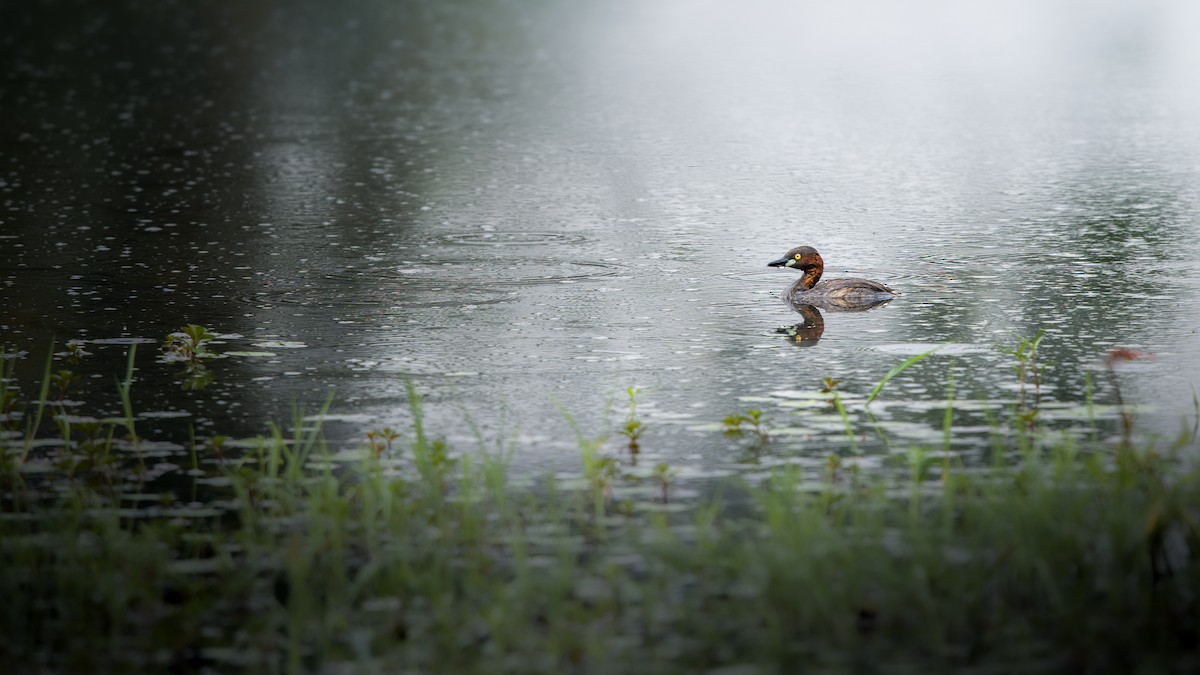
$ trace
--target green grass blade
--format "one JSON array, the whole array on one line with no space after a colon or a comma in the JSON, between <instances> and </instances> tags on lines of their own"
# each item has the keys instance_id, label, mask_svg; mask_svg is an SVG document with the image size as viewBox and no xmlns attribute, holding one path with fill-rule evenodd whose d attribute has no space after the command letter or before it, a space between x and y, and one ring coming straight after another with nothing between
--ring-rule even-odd
<instances>
[{"instance_id":1,"label":"green grass blade","mask_svg":"<svg viewBox=\"0 0 1200 675\"><path fill-rule=\"evenodd\" d=\"M947 395L945 412L943 420L943 428L944 452L948 454L951 449L954 403L954 375L953 370L948 370L948 376Z\"/></svg>"},{"instance_id":2,"label":"green grass blade","mask_svg":"<svg viewBox=\"0 0 1200 675\"><path fill-rule=\"evenodd\" d=\"M864 405L867 406L876 398L890 379L912 366L939 350L942 346L939 346L926 352L911 356L890 370L874 388L869 395Z\"/></svg>"},{"instance_id":3,"label":"green grass blade","mask_svg":"<svg viewBox=\"0 0 1200 675\"><path fill-rule=\"evenodd\" d=\"M857 454L862 454L858 445L856 435L846 410L837 392L833 391L833 403L842 420L846 434L849 439L852 450Z\"/></svg>"},{"instance_id":4,"label":"green grass blade","mask_svg":"<svg viewBox=\"0 0 1200 675\"><path fill-rule=\"evenodd\" d=\"M48 392L50 384L50 374L54 353L54 340L52 339L43 372L42 381L39 393L37 409L33 420L26 433L25 444L19 460L18 464L24 464L28 457L35 437L40 426L48 396Z\"/></svg>"}]
</instances>

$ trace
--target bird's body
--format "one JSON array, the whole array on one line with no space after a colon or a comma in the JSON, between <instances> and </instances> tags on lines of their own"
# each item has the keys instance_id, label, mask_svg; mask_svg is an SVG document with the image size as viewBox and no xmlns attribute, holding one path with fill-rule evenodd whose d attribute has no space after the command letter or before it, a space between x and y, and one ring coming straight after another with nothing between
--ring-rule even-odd
<instances>
[{"instance_id":1,"label":"bird's body","mask_svg":"<svg viewBox=\"0 0 1200 675\"><path fill-rule=\"evenodd\" d=\"M865 309L886 302L899 293L880 282L858 278L841 278L821 280L824 264L821 255L811 247L803 246L792 249L783 257L767 264L773 267L788 267L800 270L804 275L785 292L784 298L793 305L807 304L828 309Z\"/></svg>"},{"instance_id":2,"label":"bird's body","mask_svg":"<svg viewBox=\"0 0 1200 675\"><path fill-rule=\"evenodd\" d=\"M852 302L856 300L874 299L881 295L893 297L897 294L894 290L879 282L858 278L841 278L831 279L819 282L810 288L805 288L805 279L801 278L785 292L788 298L797 302L825 298L835 300Z\"/></svg>"}]
</instances>

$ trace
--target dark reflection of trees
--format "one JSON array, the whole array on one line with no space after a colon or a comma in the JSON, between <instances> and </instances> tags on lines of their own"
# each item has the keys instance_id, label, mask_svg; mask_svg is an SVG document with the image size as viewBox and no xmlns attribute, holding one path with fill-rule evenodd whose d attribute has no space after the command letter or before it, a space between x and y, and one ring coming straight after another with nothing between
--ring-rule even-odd
<instances>
[{"instance_id":1,"label":"dark reflection of trees","mask_svg":"<svg viewBox=\"0 0 1200 675\"><path fill-rule=\"evenodd\" d=\"M223 322L223 329L244 330L242 298L254 295L268 275L277 284L293 279L294 260L313 252L312 231L342 235L337 247L320 240L316 253L333 258L357 246L347 260L394 245L406 222L416 218L449 147L462 145L487 125L489 115L520 83L513 78L530 59L515 12L475 9L462 2L371 3L353 9L331 3L299 3L280 10L269 5L167 5L156 3L4 3L0 15L7 36L0 44L12 67L0 86L0 105L8 122L0 131L0 172L7 174L9 208L2 229L26 245L0 252L2 271L33 265L55 271L30 281L5 307L13 323L71 333L80 329L160 334L184 321ZM111 310L95 313L87 303L43 319L43 308L64 305L64 296L75 286ZM205 316L180 316L200 306ZM288 236L300 228L310 236Z\"/></svg>"},{"instance_id":2,"label":"dark reflection of trees","mask_svg":"<svg viewBox=\"0 0 1200 675\"><path fill-rule=\"evenodd\" d=\"M388 248L397 229L416 217L449 147L461 145L488 128L493 113L521 85L520 74L532 58L515 13L450 2L376 3L354 9L330 3L304 3L278 12L265 5L193 6L78 2L76 6L6 3L0 15L11 32L5 50L16 64L0 93L9 123L0 133L0 146L11 170L27 178L13 210L31 213L5 222L6 233L39 240L59 225L75 245L43 251L47 262L76 267L104 263L115 256L94 255L95 241L107 235L135 248L116 268L134 273L111 273L102 291L117 304L124 329L153 303L147 284L172 279L170 270L191 263L203 268L217 264L197 252L235 242L238 253L260 260L285 252L304 238L286 236L293 227L337 232L345 238L320 252L333 256L350 247ZM251 294L260 281L211 269L193 276L228 286L198 292L236 298ZM44 294L28 306L43 306L65 287L60 283L31 289ZM230 299L214 316L234 318L242 314ZM145 227L176 226L161 236L146 236ZM93 228L86 235L70 228L83 220ZM75 323L94 326L104 318L86 316ZM396 226L364 227L385 217ZM69 210L71 225L58 223Z\"/></svg>"},{"instance_id":3,"label":"dark reflection of trees","mask_svg":"<svg viewBox=\"0 0 1200 675\"><path fill-rule=\"evenodd\" d=\"M462 145L487 125L489 112L502 103L527 57L515 13L500 8L484 11L461 2L383 2L352 8L330 3L262 4L93 3L82 2L2 3L0 49L9 67L0 78L0 105L7 123L0 128L0 196L5 202L0 259L3 324L16 327L26 347L87 332L91 336L137 335L158 338L190 321L224 332L251 332L262 318L253 299L263 288L304 284L297 271L304 257L361 262L365 254L394 247L416 217L447 148ZM340 234L334 247L324 234Z\"/></svg>"},{"instance_id":4,"label":"dark reflection of trees","mask_svg":"<svg viewBox=\"0 0 1200 675\"><path fill-rule=\"evenodd\" d=\"M127 333L159 336L182 321L212 318L179 316L196 296L222 295L226 288L188 290L194 276L225 276L196 254L210 241L228 240L234 209L245 206L241 188L253 149L239 139L251 134L245 96L251 88L244 59L252 50L229 32L235 18L219 11L157 4L81 3L5 3L3 24L19 28L6 48L19 74L0 91L0 105L13 115L0 133L0 153L19 169L25 183L10 195L23 215L6 220L5 229L25 244L25 250L0 255L4 269L38 267L45 274L13 274L22 293L10 306L21 324L70 334L87 328L93 335ZM52 317L40 316L46 307L57 308ZM212 307L211 315L235 312Z\"/></svg>"}]
</instances>

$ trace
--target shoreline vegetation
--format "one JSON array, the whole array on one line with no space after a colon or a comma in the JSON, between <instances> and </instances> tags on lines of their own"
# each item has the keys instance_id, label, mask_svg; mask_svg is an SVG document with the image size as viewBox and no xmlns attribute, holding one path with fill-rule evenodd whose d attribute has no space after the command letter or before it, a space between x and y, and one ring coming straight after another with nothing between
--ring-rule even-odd
<instances>
[{"instance_id":1,"label":"shoreline vegetation","mask_svg":"<svg viewBox=\"0 0 1200 675\"><path fill-rule=\"evenodd\" d=\"M673 499L680 478L669 464L657 464L634 499L614 499L614 486L626 480L615 457L646 445L636 389L628 389L629 413L610 437L590 438L577 430L581 461L578 479L520 483L508 469L504 448L451 448L425 425L418 390L410 384L411 427L370 431L359 448L331 448L320 430L325 408L253 440L192 439L188 485L156 491L140 489L156 463L130 403L136 349L116 384L125 415L86 423L62 408L73 378L48 358L36 401L19 399L10 358L0 382L0 658L12 672L499 673L710 672L732 674L795 672L1155 673L1200 671L1200 465L1195 457L1198 415L1173 440L1137 439L1113 366L1141 355L1116 349L1104 359L1120 409L1120 434L1068 434L1042 431L1038 421L1039 335L1010 350L1022 397L998 420L986 463L967 466L951 452L916 445L900 453L904 470L863 470L833 454L822 467L780 466L759 483L731 478L698 498ZM731 442L771 450L771 421L757 409L724 420ZM212 336L201 328L169 343L175 357L198 365ZM857 431L834 379L821 389L853 440ZM863 406L886 393L885 384L929 353L912 357L888 373ZM953 432L950 398L945 421L946 450Z\"/></svg>"}]
</instances>

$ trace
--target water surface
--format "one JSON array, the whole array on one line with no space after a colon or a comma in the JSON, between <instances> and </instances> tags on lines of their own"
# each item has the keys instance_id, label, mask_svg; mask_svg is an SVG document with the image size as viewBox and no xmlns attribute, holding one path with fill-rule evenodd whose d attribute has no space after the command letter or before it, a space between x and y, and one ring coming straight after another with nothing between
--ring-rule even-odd
<instances>
[{"instance_id":1,"label":"water surface","mask_svg":"<svg viewBox=\"0 0 1200 675\"><path fill-rule=\"evenodd\" d=\"M994 347L1046 329L1044 400L1067 405L1085 400L1083 373L1095 371L1097 400L1110 403L1114 392L1097 368L1106 350L1128 346L1154 355L1122 373L1125 399L1156 406L1139 421L1147 434L1174 431L1199 376L1200 176L1199 12L1184 2L1004 3L998 6L859 3L837 8L770 2L543 2L429 2L195 7L189 4L13 5L0 10L7 70L0 82L0 339L35 377L51 338L90 340L79 397L116 411L112 380L132 340L154 342L190 321L233 336L215 349L273 353L214 362L215 383L202 391L181 391L172 365L154 362L154 343L142 346L135 405L145 412L187 414L146 419L167 432L255 434L298 402L313 408L334 390L334 436L360 438L366 429L408 425L405 380L422 390L433 428L461 444L475 436L514 438L522 468L553 471L579 463L565 410L590 434L613 429L625 414L624 388L639 387L644 457L702 473L744 460L709 425L736 411L761 407L793 457L819 457L843 443L838 424L795 403L830 376L859 398L906 356L946 346L890 383L875 410L897 435L936 445L945 398L1016 401L1015 377ZM794 278L764 264L800 243L822 251L828 276L868 276L900 289L903 297L869 313L824 315L824 331L800 347L781 330L804 320L777 297ZM963 425L986 424L961 404Z\"/></svg>"}]
</instances>

